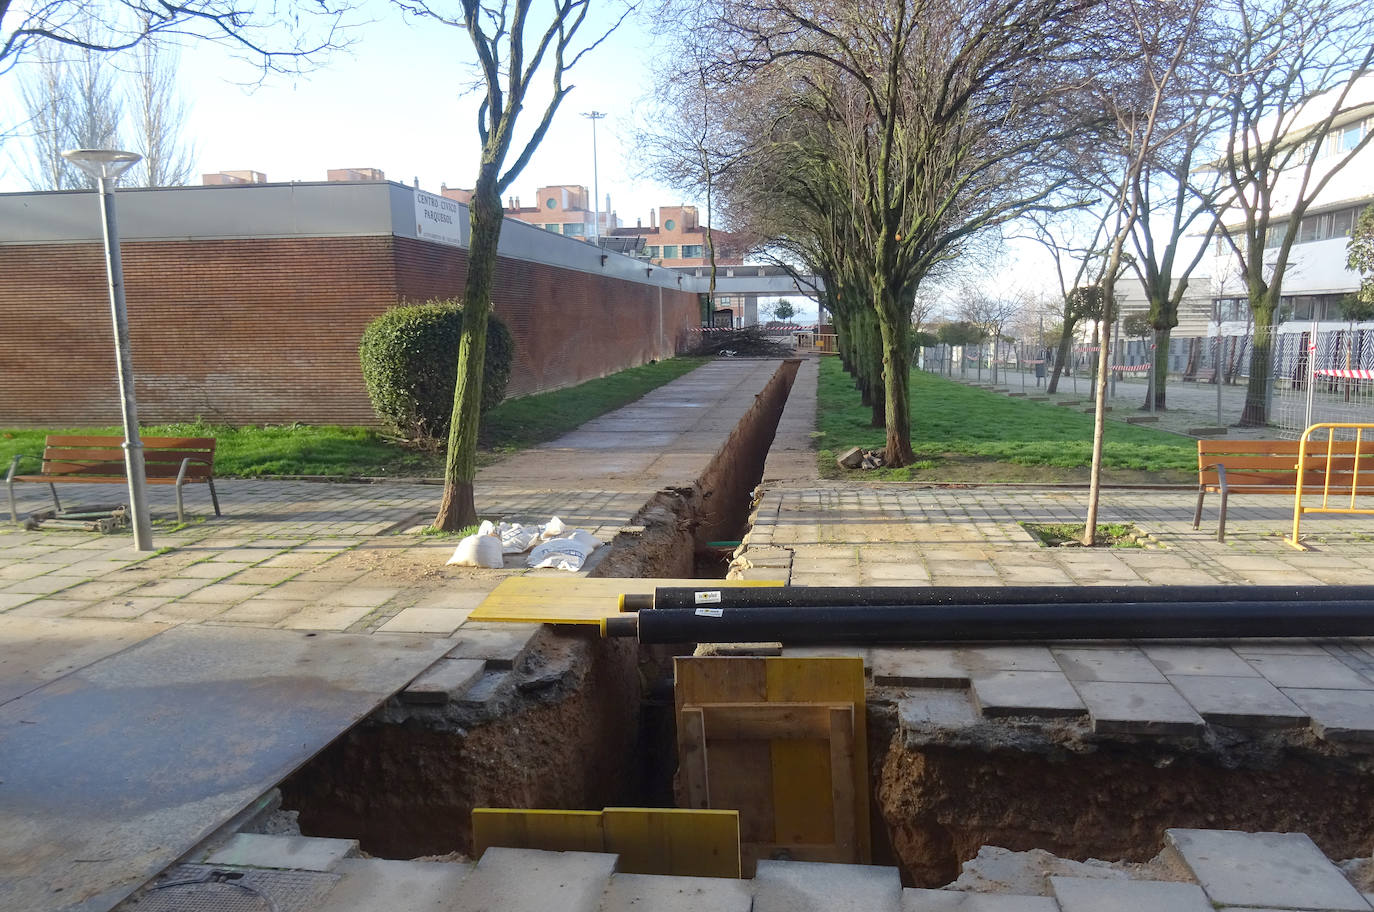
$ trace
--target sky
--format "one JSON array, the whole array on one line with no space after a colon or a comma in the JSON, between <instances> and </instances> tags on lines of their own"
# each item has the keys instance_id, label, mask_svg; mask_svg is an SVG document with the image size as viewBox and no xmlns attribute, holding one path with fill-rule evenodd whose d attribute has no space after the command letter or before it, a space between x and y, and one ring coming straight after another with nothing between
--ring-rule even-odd
<instances>
[{"instance_id":1,"label":"sky","mask_svg":"<svg viewBox=\"0 0 1374 912\"><path fill-rule=\"evenodd\" d=\"M352 31L353 45L322 60L307 75L265 76L221 45L204 41L188 43L181 50L179 80L188 113L184 135L195 151L196 175L226 170L257 170L271 181L323 181L329 168L381 168L388 179L429 189L473 186L480 156L475 121L479 98L472 90L474 52L459 28L403 16L395 6L378 0L369 0L359 12L372 21ZM596 176L602 201L607 193L623 225L649 224L650 210L667 204L705 205L691 194L645 179L633 136L651 114L654 65L667 51L654 37L645 11L634 14L564 80L573 85L545 139L507 193L530 205L539 186L565 183L593 187L592 123L580 114L596 110L607 114L596 126ZM0 192L29 190L18 87L26 69L23 62L0 80L0 131L18 126L19 135L0 144ZM1045 267L1038 249L1012 249L984 280L990 285L1041 273ZM548 96L547 77L540 77L523 113L526 136ZM583 32L587 38L602 34L613 5L595 1ZM804 318L814 317L814 303L796 297Z\"/></svg>"},{"instance_id":2,"label":"sky","mask_svg":"<svg viewBox=\"0 0 1374 912\"><path fill-rule=\"evenodd\" d=\"M245 169L264 172L271 181L324 180L328 168L373 167L382 169L388 179L436 191L443 185L469 188L475 180L479 149L475 127L478 95L463 90L474 78L472 49L462 30L436 22L403 17L395 7L374 0L362 11L374 21L353 31L354 45L332 55L306 76L269 76L259 85L244 85L260 76L252 66L234 58L227 48L203 41L186 45L181 54L179 78L189 114L185 136L196 148L197 173ZM566 81L575 85L563 102L551 130L508 194L533 200L537 186L567 183L593 186L592 124L580 113L596 110L608 115L597 123L597 167L602 198L608 193L622 220L632 225L652 207L696 202L690 196L637 177L637 161L629 143L650 84L650 73L656 50L642 18L627 20L615 34L576 67ZM0 191L29 190L24 163L25 144L23 137L6 142L0 160ZM26 70L22 64L0 80L0 119L12 127L19 119L18 83ZM521 118L531 127L548 92L543 76ZM582 31L589 36L603 32L608 20L589 18ZM609 4L592 3L594 10L609 11Z\"/></svg>"}]
</instances>

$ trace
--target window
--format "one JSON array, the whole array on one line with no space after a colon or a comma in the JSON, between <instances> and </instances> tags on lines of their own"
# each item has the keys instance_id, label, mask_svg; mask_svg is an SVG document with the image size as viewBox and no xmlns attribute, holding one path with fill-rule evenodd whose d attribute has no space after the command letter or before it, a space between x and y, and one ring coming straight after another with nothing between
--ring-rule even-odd
<instances>
[{"instance_id":1,"label":"window","mask_svg":"<svg viewBox=\"0 0 1374 912\"><path fill-rule=\"evenodd\" d=\"M667 219L664 223L664 229L667 231L673 231L676 226L675 221L671 219Z\"/></svg>"},{"instance_id":2,"label":"window","mask_svg":"<svg viewBox=\"0 0 1374 912\"><path fill-rule=\"evenodd\" d=\"M562 227L562 233L565 235L588 236L587 226L580 223L565 223Z\"/></svg>"},{"instance_id":3,"label":"window","mask_svg":"<svg viewBox=\"0 0 1374 912\"><path fill-rule=\"evenodd\" d=\"M683 258L701 258L704 254L702 245L683 245L681 249L681 254Z\"/></svg>"},{"instance_id":4,"label":"window","mask_svg":"<svg viewBox=\"0 0 1374 912\"><path fill-rule=\"evenodd\" d=\"M544 229L553 233L560 233L560 225L555 223L548 224L544 224L543 227Z\"/></svg>"},{"instance_id":5,"label":"window","mask_svg":"<svg viewBox=\"0 0 1374 912\"><path fill-rule=\"evenodd\" d=\"M665 245L663 248L663 259L674 259L678 258L678 245Z\"/></svg>"},{"instance_id":6,"label":"window","mask_svg":"<svg viewBox=\"0 0 1374 912\"><path fill-rule=\"evenodd\" d=\"M660 257L660 246L646 246L644 249L647 256L652 259L656 259Z\"/></svg>"},{"instance_id":7,"label":"window","mask_svg":"<svg viewBox=\"0 0 1374 912\"><path fill-rule=\"evenodd\" d=\"M551 197L546 200L546 207L551 210L556 208L557 204L556 199Z\"/></svg>"},{"instance_id":8,"label":"window","mask_svg":"<svg viewBox=\"0 0 1374 912\"><path fill-rule=\"evenodd\" d=\"M1344 154L1356 148L1363 137L1365 132L1365 123L1361 121L1335 130L1330 138L1331 154Z\"/></svg>"}]
</instances>

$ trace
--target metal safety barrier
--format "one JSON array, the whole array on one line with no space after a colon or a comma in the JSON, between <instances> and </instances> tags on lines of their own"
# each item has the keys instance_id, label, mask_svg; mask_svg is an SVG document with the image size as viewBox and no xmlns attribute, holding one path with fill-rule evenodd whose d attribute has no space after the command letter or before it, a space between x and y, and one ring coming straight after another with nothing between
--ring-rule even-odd
<instances>
[{"instance_id":1,"label":"metal safety barrier","mask_svg":"<svg viewBox=\"0 0 1374 912\"><path fill-rule=\"evenodd\" d=\"M1306 429L1301 437L1298 457L1292 532L1289 544L1301 548L1299 539L1301 518L1305 513L1374 514L1374 501L1365 501L1366 506L1360 506L1360 496L1374 496L1374 439L1367 439L1364 434L1374 431L1374 423L1315 423ZM1304 506L1303 494L1314 494L1320 489L1320 506ZM1332 494L1343 502L1348 491L1348 503L1343 506L1332 505ZM1312 435L1322 431L1326 432L1324 443ZM1315 478L1309 482L1307 472L1312 472ZM1320 472L1320 482L1315 481Z\"/></svg>"}]
</instances>

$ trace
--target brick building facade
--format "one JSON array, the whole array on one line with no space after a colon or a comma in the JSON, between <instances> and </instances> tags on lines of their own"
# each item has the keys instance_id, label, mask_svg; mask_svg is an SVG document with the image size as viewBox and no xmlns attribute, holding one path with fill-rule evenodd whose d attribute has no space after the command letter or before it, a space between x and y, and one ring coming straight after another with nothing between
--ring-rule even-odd
<instances>
[{"instance_id":1,"label":"brick building facade","mask_svg":"<svg viewBox=\"0 0 1374 912\"><path fill-rule=\"evenodd\" d=\"M397 302L460 296L468 254L460 242L436 240L414 216L411 187L375 183L183 188L118 192L123 260L140 419L148 424L202 418L231 424L304 423L370 424L375 421L362 381L356 346L368 321ZM119 423L112 333L95 195L90 193L0 194L0 414L0 424L20 427ZM507 222L493 295L495 312L511 327L517 353L508 393L511 397L567 386L657 358L670 357L683 331L698 323L698 298L675 283L651 283L639 263L625 256L598 262L596 249Z\"/></svg>"}]
</instances>

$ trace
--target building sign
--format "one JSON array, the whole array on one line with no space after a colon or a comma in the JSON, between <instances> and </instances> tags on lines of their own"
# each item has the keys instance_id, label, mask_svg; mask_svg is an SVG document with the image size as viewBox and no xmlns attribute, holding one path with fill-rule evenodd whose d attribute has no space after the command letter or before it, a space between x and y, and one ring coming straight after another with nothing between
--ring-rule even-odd
<instances>
[{"instance_id":1,"label":"building sign","mask_svg":"<svg viewBox=\"0 0 1374 912\"><path fill-rule=\"evenodd\" d=\"M457 201L416 189L414 193L415 205L416 235L421 239L462 247L461 207Z\"/></svg>"}]
</instances>

